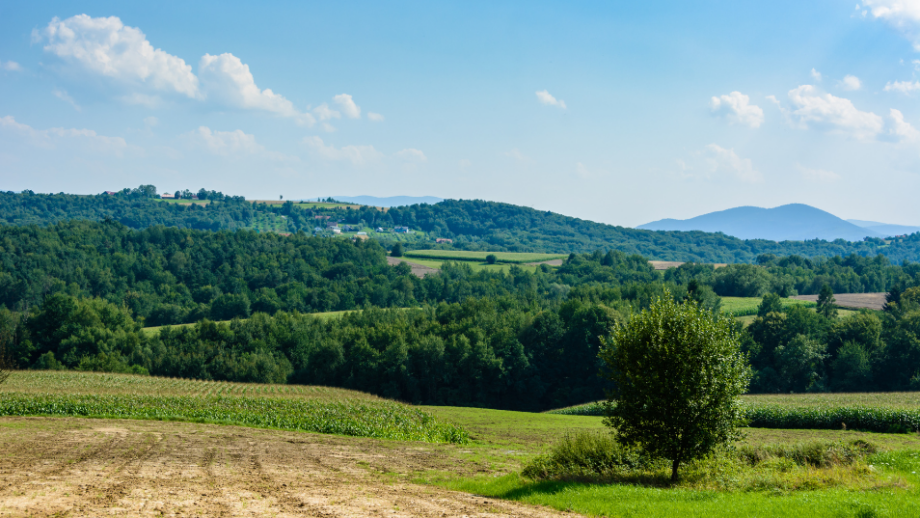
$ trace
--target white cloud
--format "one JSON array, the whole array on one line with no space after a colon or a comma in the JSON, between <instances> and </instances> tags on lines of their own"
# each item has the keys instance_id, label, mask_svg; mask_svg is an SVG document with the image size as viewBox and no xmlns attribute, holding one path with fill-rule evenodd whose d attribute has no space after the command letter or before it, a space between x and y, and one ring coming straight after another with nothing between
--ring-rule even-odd
<instances>
[{"instance_id":1,"label":"white cloud","mask_svg":"<svg viewBox=\"0 0 920 518\"><path fill-rule=\"evenodd\" d=\"M840 87L848 91L852 91L861 90L862 84L859 78L855 76L851 75L846 75L843 80L839 82Z\"/></svg>"},{"instance_id":2,"label":"white cloud","mask_svg":"<svg viewBox=\"0 0 920 518\"><path fill-rule=\"evenodd\" d=\"M719 116L723 116L732 123L736 123L746 125L752 128L757 128L763 123L764 119L763 111L760 107L750 104L750 97L737 91L734 91L729 94L711 98L711 108L713 113Z\"/></svg>"},{"instance_id":3,"label":"white cloud","mask_svg":"<svg viewBox=\"0 0 920 518\"><path fill-rule=\"evenodd\" d=\"M341 118L341 114L337 111L332 109L325 103L323 103L315 108L313 111L314 114L318 120L323 121L329 120L333 118Z\"/></svg>"},{"instance_id":4,"label":"white cloud","mask_svg":"<svg viewBox=\"0 0 920 518\"><path fill-rule=\"evenodd\" d=\"M326 145L320 137L313 136L304 138L303 142L313 154L323 159L331 161L349 161L356 166L361 166L381 158L382 154L376 150L373 146L357 146L351 145L340 148L336 148L332 145Z\"/></svg>"},{"instance_id":5,"label":"white cloud","mask_svg":"<svg viewBox=\"0 0 920 518\"><path fill-rule=\"evenodd\" d=\"M541 91L537 91L536 95L538 99L542 104L547 105L556 106L563 109L567 109L565 102L559 98L558 100L553 96L546 90Z\"/></svg>"},{"instance_id":6,"label":"white cloud","mask_svg":"<svg viewBox=\"0 0 920 518\"><path fill-rule=\"evenodd\" d=\"M811 75L814 80L818 82L822 81L822 74L819 72L814 68L812 68L811 71Z\"/></svg>"},{"instance_id":7,"label":"white cloud","mask_svg":"<svg viewBox=\"0 0 920 518\"><path fill-rule=\"evenodd\" d=\"M89 151L120 156L130 147L123 138L98 135L95 131L87 129L78 129L52 128L45 130L37 130L28 125L17 122L13 116L0 117L0 129L22 137L35 146L47 149L52 149L65 145L71 145L76 149L83 151Z\"/></svg>"},{"instance_id":8,"label":"white cloud","mask_svg":"<svg viewBox=\"0 0 920 518\"><path fill-rule=\"evenodd\" d=\"M0 62L0 68L7 71L21 71L22 67L18 63L14 61L8 61L4 62Z\"/></svg>"},{"instance_id":9,"label":"white cloud","mask_svg":"<svg viewBox=\"0 0 920 518\"><path fill-rule=\"evenodd\" d=\"M328 133L332 133L336 131L336 128L330 124L326 122L323 122L322 125L323 130Z\"/></svg>"},{"instance_id":10,"label":"white cloud","mask_svg":"<svg viewBox=\"0 0 920 518\"><path fill-rule=\"evenodd\" d=\"M382 122L386 118L381 114L372 112L368 112L367 117L370 121L378 122Z\"/></svg>"},{"instance_id":11,"label":"white cloud","mask_svg":"<svg viewBox=\"0 0 920 518\"><path fill-rule=\"evenodd\" d=\"M856 138L863 139L875 136L883 129L883 119L874 113L858 111L850 100L834 96L830 94L822 94L812 85L803 85L788 92L788 96L793 106L791 110L785 110L780 106L786 116L803 128L814 127L848 134ZM772 97L771 101L779 103L776 99Z\"/></svg>"},{"instance_id":12,"label":"white cloud","mask_svg":"<svg viewBox=\"0 0 920 518\"><path fill-rule=\"evenodd\" d=\"M916 0L862 0L864 4L875 18L884 20L902 32L913 42L915 50L920 51L920 3Z\"/></svg>"},{"instance_id":13,"label":"white cloud","mask_svg":"<svg viewBox=\"0 0 920 518\"><path fill-rule=\"evenodd\" d=\"M893 91L900 92L906 94L910 93L913 91L920 90L920 81L896 81L894 82L888 82L884 88L884 91Z\"/></svg>"},{"instance_id":14,"label":"white cloud","mask_svg":"<svg viewBox=\"0 0 920 518\"><path fill-rule=\"evenodd\" d=\"M896 109L891 109L887 131L885 136L887 140L898 142L906 142L913 143L920 142L920 131L911 126L909 122L905 121L902 112Z\"/></svg>"},{"instance_id":15,"label":"white cloud","mask_svg":"<svg viewBox=\"0 0 920 518\"><path fill-rule=\"evenodd\" d=\"M346 117L354 119L360 118L361 111L360 107L356 105L351 95L343 93L334 96L333 101L340 106Z\"/></svg>"},{"instance_id":16,"label":"white cloud","mask_svg":"<svg viewBox=\"0 0 920 518\"><path fill-rule=\"evenodd\" d=\"M841 178L838 174L828 170L808 168L799 164L795 165L804 178L811 181L819 183L830 183L835 182Z\"/></svg>"},{"instance_id":17,"label":"white cloud","mask_svg":"<svg viewBox=\"0 0 920 518\"><path fill-rule=\"evenodd\" d=\"M144 106L151 109L155 109L159 107L163 104L163 100L158 95L150 95L137 92L133 92L133 93L121 96L117 99L127 104L138 105Z\"/></svg>"},{"instance_id":18,"label":"white cloud","mask_svg":"<svg viewBox=\"0 0 920 518\"><path fill-rule=\"evenodd\" d=\"M260 89L256 84L248 66L231 53L225 53L217 56L206 54L201 58L199 65L199 75L203 85L206 89L209 97L216 97L228 104L239 108L264 110L285 117L292 117L300 123L312 125L315 121L312 115L298 112L291 101L269 89Z\"/></svg>"},{"instance_id":19,"label":"white cloud","mask_svg":"<svg viewBox=\"0 0 920 518\"><path fill-rule=\"evenodd\" d=\"M145 126L150 127L154 127L158 125L159 121L157 117L153 116L149 116L143 119Z\"/></svg>"},{"instance_id":20,"label":"white cloud","mask_svg":"<svg viewBox=\"0 0 920 518\"><path fill-rule=\"evenodd\" d=\"M76 102L65 90L55 89L52 93L58 98L68 103L77 111L81 111L81 108Z\"/></svg>"},{"instance_id":21,"label":"white cloud","mask_svg":"<svg viewBox=\"0 0 920 518\"><path fill-rule=\"evenodd\" d=\"M400 151L396 153L396 157L409 162L414 162L419 163L428 161L426 155L420 150L412 148L408 148Z\"/></svg>"},{"instance_id":22,"label":"white cloud","mask_svg":"<svg viewBox=\"0 0 920 518\"><path fill-rule=\"evenodd\" d=\"M265 148L257 143L254 135L245 133L241 130L229 131L213 131L205 126L200 126L197 130L184 135L186 139L194 144L202 146L213 154L224 156L240 154L254 154L262 152Z\"/></svg>"},{"instance_id":23,"label":"white cloud","mask_svg":"<svg viewBox=\"0 0 920 518\"><path fill-rule=\"evenodd\" d=\"M462 159L458 161L458 166L461 168L467 168L471 166L471 161L468 159Z\"/></svg>"},{"instance_id":24,"label":"white cloud","mask_svg":"<svg viewBox=\"0 0 920 518\"><path fill-rule=\"evenodd\" d=\"M182 59L155 48L148 42L144 33L137 28L125 26L118 17L95 18L82 14L63 20L56 17L41 32L33 31L33 39L45 42L44 49L75 65L122 82L168 92L173 92L192 98L200 97L198 78L192 72L191 66Z\"/></svg>"}]
</instances>

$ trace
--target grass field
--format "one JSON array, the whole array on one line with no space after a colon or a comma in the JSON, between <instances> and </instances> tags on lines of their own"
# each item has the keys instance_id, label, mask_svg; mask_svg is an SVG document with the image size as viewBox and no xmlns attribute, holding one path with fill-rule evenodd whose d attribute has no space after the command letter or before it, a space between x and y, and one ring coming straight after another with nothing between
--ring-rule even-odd
<instances>
[{"instance_id":1,"label":"grass field","mask_svg":"<svg viewBox=\"0 0 920 518\"><path fill-rule=\"evenodd\" d=\"M483 270L490 271L501 271L506 272L510 270L511 266L515 265L529 272L534 272L539 266L524 264L507 263L487 264L485 262L469 261L457 261L467 265L475 271ZM446 262L455 260L429 259L422 259L414 257L407 257L403 257L406 261L426 266L437 269L441 269L442 265Z\"/></svg>"},{"instance_id":2,"label":"grass field","mask_svg":"<svg viewBox=\"0 0 920 518\"><path fill-rule=\"evenodd\" d=\"M407 258L419 259L440 260L484 262L488 255L495 255L497 262L505 263L520 264L547 261L557 259L564 259L569 256L565 254L520 253L504 252L488 252L466 251L444 250L412 250L404 253Z\"/></svg>"},{"instance_id":3,"label":"grass field","mask_svg":"<svg viewBox=\"0 0 920 518\"><path fill-rule=\"evenodd\" d=\"M744 316L756 315L759 307L762 301L761 297L721 297L721 311L726 314L730 313L737 317ZM798 305L810 308L816 307L816 303L786 298L781 300L783 307Z\"/></svg>"}]
</instances>

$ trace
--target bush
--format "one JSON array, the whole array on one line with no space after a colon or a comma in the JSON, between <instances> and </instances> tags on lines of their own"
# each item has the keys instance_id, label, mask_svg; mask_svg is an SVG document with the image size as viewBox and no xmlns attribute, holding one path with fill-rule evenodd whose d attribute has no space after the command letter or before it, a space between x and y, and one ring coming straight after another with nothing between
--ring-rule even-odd
<instances>
[{"instance_id":1,"label":"bush","mask_svg":"<svg viewBox=\"0 0 920 518\"><path fill-rule=\"evenodd\" d=\"M485 259L486 263L491 265L496 263L497 262L497 258L495 254L488 254Z\"/></svg>"},{"instance_id":2,"label":"bush","mask_svg":"<svg viewBox=\"0 0 920 518\"><path fill-rule=\"evenodd\" d=\"M639 449L622 446L610 434L591 432L581 432L574 434L565 434L562 440L553 446L549 453L538 456L524 467L521 475L537 480L568 478L591 478L609 476L639 470L652 468L656 464Z\"/></svg>"}]
</instances>

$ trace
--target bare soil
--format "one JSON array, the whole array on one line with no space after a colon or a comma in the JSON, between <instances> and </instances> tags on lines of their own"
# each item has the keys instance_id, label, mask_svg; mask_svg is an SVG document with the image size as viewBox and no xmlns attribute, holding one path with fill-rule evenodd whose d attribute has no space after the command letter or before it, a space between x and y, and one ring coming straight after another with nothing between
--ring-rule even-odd
<instances>
[{"instance_id":1,"label":"bare soil","mask_svg":"<svg viewBox=\"0 0 920 518\"><path fill-rule=\"evenodd\" d=\"M412 274L422 278L428 275L439 273L441 271L438 269L404 260L403 258L397 257L387 256L387 261L389 265L394 266L404 262L410 266Z\"/></svg>"},{"instance_id":2,"label":"bare soil","mask_svg":"<svg viewBox=\"0 0 920 518\"><path fill-rule=\"evenodd\" d=\"M449 470L464 473L485 473L487 468L449 456L445 450L453 446L363 439L190 423L62 418L1 418L0 429L0 516L198 516L202 517L297 516L326 517L485 517L538 517L573 516L542 508L408 483L407 479L414 473Z\"/></svg>"},{"instance_id":3,"label":"bare soil","mask_svg":"<svg viewBox=\"0 0 920 518\"><path fill-rule=\"evenodd\" d=\"M543 261L539 262L527 263L528 266L538 266L544 264L551 266L557 266L557 267L562 265L564 261L563 259L554 259L552 260Z\"/></svg>"},{"instance_id":4,"label":"bare soil","mask_svg":"<svg viewBox=\"0 0 920 518\"><path fill-rule=\"evenodd\" d=\"M845 293L843 294L834 294L835 301L835 305L840 307L857 309L866 308L876 310L880 310L884 309L886 293ZM818 295L799 295L790 298L806 301L817 302Z\"/></svg>"}]
</instances>

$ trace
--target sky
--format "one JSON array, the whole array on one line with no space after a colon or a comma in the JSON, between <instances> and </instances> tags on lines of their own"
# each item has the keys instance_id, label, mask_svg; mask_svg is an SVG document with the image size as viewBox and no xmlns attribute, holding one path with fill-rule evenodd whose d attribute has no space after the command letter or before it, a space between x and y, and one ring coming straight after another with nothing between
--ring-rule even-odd
<instances>
[{"instance_id":1,"label":"sky","mask_svg":"<svg viewBox=\"0 0 920 518\"><path fill-rule=\"evenodd\" d=\"M0 190L91 194L152 183L161 192L205 188L255 199L306 199L333 195L416 196L502 201L617 225L632 226L663 218L686 218L742 205L769 207L802 202L847 218L920 226L920 0L811 1L399 2L21 2L0 0Z\"/></svg>"}]
</instances>

